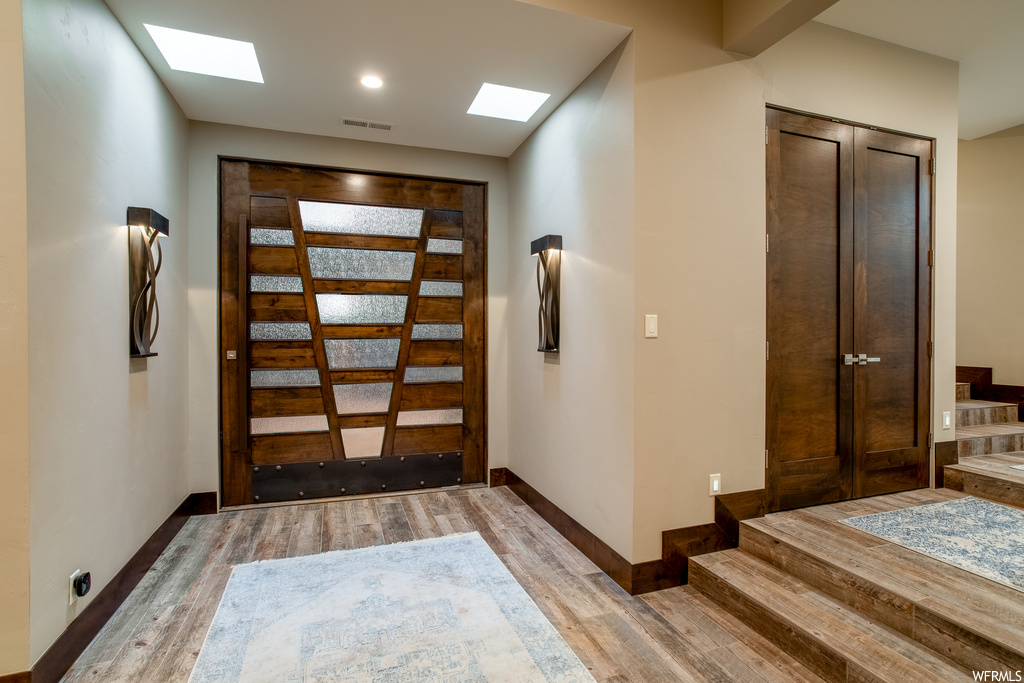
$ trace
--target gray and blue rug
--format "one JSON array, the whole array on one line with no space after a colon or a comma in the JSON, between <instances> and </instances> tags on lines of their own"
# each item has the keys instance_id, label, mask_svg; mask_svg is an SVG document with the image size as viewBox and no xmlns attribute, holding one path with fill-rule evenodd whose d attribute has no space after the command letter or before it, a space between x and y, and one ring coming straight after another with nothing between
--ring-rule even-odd
<instances>
[{"instance_id":1,"label":"gray and blue rug","mask_svg":"<svg viewBox=\"0 0 1024 683\"><path fill-rule=\"evenodd\" d=\"M1020 590L1024 590L1024 511L973 497L844 519L842 523L973 573Z\"/></svg>"},{"instance_id":2,"label":"gray and blue rug","mask_svg":"<svg viewBox=\"0 0 1024 683\"><path fill-rule=\"evenodd\" d=\"M592 676L477 532L420 541L247 564L235 567L190 679L191 683L270 682L277 683L361 681L394 682L546 681L572 683L593 681Z\"/></svg>"}]
</instances>

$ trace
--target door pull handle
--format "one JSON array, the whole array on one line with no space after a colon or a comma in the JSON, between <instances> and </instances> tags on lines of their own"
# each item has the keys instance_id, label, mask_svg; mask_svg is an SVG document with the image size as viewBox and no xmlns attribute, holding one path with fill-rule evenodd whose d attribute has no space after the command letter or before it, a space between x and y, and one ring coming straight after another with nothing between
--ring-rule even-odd
<instances>
[{"instance_id":1,"label":"door pull handle","mask_svg":"<svg viewBox=\"0 0 1024 683\"><path fill-rule=\"evenodd\" d=\"M840 359L843 364L849 366L855 364L855 358L853 354L844 354Z\"/></svg>"},{"instance_id":2,"label":"door pull handle","mask_svg":"<svg viewBox=\"0 0 1024 683\"><path fill-rule=\"evenodd\" d=\"M858 365L865 365L868 363L877 363L881 361L881 357L868 357L867 354L857 354Z\"/></svg>"}]
</instances>

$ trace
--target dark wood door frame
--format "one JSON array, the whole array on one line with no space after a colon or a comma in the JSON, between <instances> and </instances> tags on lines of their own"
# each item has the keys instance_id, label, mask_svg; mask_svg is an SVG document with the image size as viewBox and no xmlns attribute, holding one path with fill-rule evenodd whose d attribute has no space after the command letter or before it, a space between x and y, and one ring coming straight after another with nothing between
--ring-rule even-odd
<instances>
[{"instance_id":1,"label":"dark wood door frame","mask_svg":"<svg viewBox=\"0 0 1024 683\"><path fill-rule=\"evenodd\" d=\"M249 399L248 315L251 307L248 276L250 244L239 236L246 232L251 202L264 197L287 198L288 221L298 249L306 242L298 212L298 199L423 208L424 222L417 250L416 271L422 274L426 239L462 239L464 262L476 264L473 268L459 266L454 279L463 281L462 320L479 321L464 325L462 341L448 345L460 347L464 376L475 380L461 382L464 420L458 455L461 469L459 483L484 482L487 470L487 238L486 183L323 167L220 156L219 342L221 491L224 507L260 503L253 498L251 475L255 470L247 425L250 415ZM360 417L346 418L333 414L334 397L327 395L322 379L322 403L330 424L332 462L319 462L319 467L336 472L350 472L357 478L394 469L399 460L420 463L421 455L396 456L417 451L411 441L414 431L429 443L431 428L401 427L404 451L395 444L395 419L401 398L401 381L393 392L383 459L346 462L337 429L339 420L357 428ZM438 300L417 302L418 293L410 279L405 327L411 328L412 321L435 322ZM300 265L296 273L304 282L305 311L313 311L315 303L311 277ZM441 342L412 342L404 332L401 349L407 358L412 344L436 355ZM433 279L452 279L445 271L447 257L430 256ZM353 287L341 281L317 280L314 291L346 291ZM321 343L316 345L317 316L310 313L317 367L326 366ZM381 248L386 239L354 237L354 248ZM309 233L308 238L318 244L338 241L327 235ZM355 292L386 290L391 284L370 282L370 288L358 287ZM370 381L366 379L336 379L347 373L331 370L332 381ZM331 460L321 448L315 460ZM404 410L431 409L428 405L403 407ZM409 400L423 403L422 390ZM282 172L276 179L267 169ZM445 223L454 216L459 225ZM435 361L427 360L419 364L434 365ZM341 332L340 339L352 336Z\"/></svg>"},{"instance_id":2,"label":"dark wood door frame","mask_svg":"<svg viewBox=\"0 0 1024 683\"><path fill-rule=\"evenodd\" d=\"M766 488L768 509L777 510L927 486L930 451L931 369L931 261L934 140L769 106L766 120L768 242L768 359L766 391ZM819 336L817 353L798 371L808 375L794 385L781 380L780 367L793 368L807 344L776 316L787 311L790 320L822 308L832 307L833 322L812 318L802 322L802 333ZM906 354L892 353L889 365L845 365L839 360L842 353L866 353L873 357L872 343L884 346L889 329L880 337L868 330L870 324L900 328L904 353L909 343L914 360L908 367ZM779 408L801 381L805 389L823 391L816 401L804 396L802 402L821 411L795 430L788 428ZM772 278L817 267L832 257L836 278L828 284L828 266L819 280L804 280L817 283L821 292L777 289ZM902 394L897 407L912 426L909 430L886 419L882 405L890 394ZM790 172L797 174L790 185L780 184L784 136L793 154L811 154L806 162L791 156ZM804 222L811 232L787 243L780 226ZM892 274L903 280L892 304L879 298ZM887 251L901 251L904 260L894 265L884 261ZM818 250L792 260L804 250L801 239ZM901 325L909 299L912 322ZM895 365L903 367L901 376L893 379ZM908 215L908 197L912 199L914 216ZM814 446L801 457L802 445ZM792 453L779 452L787 442ZM779 437L785 425L788 437ZM816 204L819 215L809 213Z\"/></svg>"}]
</instances>

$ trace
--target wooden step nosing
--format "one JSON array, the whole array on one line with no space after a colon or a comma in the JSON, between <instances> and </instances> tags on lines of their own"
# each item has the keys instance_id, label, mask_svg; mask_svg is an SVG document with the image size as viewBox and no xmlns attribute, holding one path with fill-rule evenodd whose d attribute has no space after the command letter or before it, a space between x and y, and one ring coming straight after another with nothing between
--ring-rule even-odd
<instances>
[{"instance_id":1,"label":"wooden step nosing","mask_svg":"<svg viewBox=\"0 0 1024 683\"><path fill-rule=\"evenodd\" d=\"M922 664L880 641L859 626L830 613L807 599L801 593L791 592L792 597L761 592L753 596L753 586L744 581L746 572L754 571L749 562L738 563L729 561L702 567L707 574L714 574L720 584L728 584L733 593L738 593L755 604L763 621L766 612L773 623L783 622L786 632L800 632L803 641L812 640L817 645L814 649L842 662L844 667L856 666L875 675L888 674L879 680L905 681L908 672L918 674L919 680L934 680L937 673L947 674L947 669L960 670L954 663L946 661L924 645L902 634L903 646L925 652L934 660L930 665ZM776 572L781 571L751 555L752 560ZM698 588L707 578L698 570ZM762 572L762 576L769 581L775 578L770 573ZM758 621L750 626L756 630ZM807 662L803 662L810 668L815 668Z\"/></svg>"},{"instance_id":2,"label":"wooden step nosing","mask_svg":"<svg viewBox=\"0 0 1024 683\"><path fill-rule=\"evenodd\" d=\"M847 664L826 646L797 625L792 624L768 612L750 596L744 593L721 577L702 561L702 555L689 559L689 583L718 605L778 647L782 648L814 673L828 681L846 681Z\"/></svg>"}]
</instances>

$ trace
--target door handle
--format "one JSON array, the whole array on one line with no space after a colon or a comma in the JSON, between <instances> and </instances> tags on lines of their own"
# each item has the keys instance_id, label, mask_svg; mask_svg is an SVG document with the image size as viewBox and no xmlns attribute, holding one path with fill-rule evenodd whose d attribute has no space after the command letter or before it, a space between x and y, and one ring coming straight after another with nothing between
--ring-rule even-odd
<instances>
[{"instance_id":1,"label":"door handle","mask_svg":"<svg viewBox=\"0 0 1024 683\"><path fill-rule=\"evenodd\" d=\"M868 363L876 363L881 361L881 357L868 357L867 354L857 354L858 365L865 365Z\"/></svg>"},{"instance_id":2,"label":"door handle","mask_svg":"<svg viewBox=\"0 0 1024 683\"><path fill-rule=\"evenodd\" d=\"M855 358L853 354L844 354L840 359L843 364L849 366L855 364Z\"/></svg>"}]
</instances>

